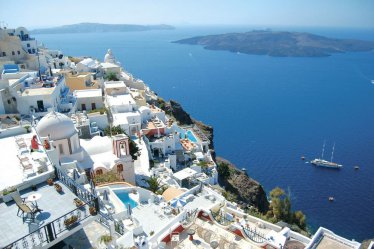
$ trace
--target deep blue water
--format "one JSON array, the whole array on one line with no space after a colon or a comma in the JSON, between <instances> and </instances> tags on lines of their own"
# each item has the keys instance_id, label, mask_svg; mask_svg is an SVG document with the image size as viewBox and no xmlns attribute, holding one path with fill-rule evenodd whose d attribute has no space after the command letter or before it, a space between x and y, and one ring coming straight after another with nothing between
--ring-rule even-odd
<instances>
[{"instance_id":1,"label":"deep blue water","mask_svg":"<svg viewBox=\"0 0 374 249\"><path fill-rule=\"evenodd\" d=\"M200 35L234 31L246 31L252 29L247 27L210 27L206 28L180 28L173 31L158 31L125 33L38 35L37 38L51 48L59 49L70 55L89 55L102 60L107 49L111 48L117 58L127 70L143 80L162 97L179 101L192 116L214 126L215 130L215 146L217 154L228 159L240 167L246 167L250 176L261 182L267 191L277 186L290 190L294 209L300 209L307 214L309 224L315 229L322 225L345 237L360 240L374 237L374 87L370 82L374 77L374 52L338 54L322 58L279 58L231 53L223 51L209 51L197 46L174 44L169 41ZM326 138L326 154L330 155L332 144L336 142L335 161L344 165L340 171L314 167L299 160L303 154L309 160L320 156L322 145ZM374 40L374 30L351 30L299 28L300 31L307 31L338 38L354 38ZM335 196L335 203L328 202L328 196ZM355 171L354 165L359 165L361 170Z\"/></svg>"}]
</instances>

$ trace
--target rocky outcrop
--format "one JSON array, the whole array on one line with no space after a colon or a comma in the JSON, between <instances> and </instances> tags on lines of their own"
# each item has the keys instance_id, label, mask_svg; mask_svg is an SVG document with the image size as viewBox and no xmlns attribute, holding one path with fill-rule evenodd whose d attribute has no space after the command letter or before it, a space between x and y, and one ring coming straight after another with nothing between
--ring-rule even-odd
<instances>
[{"instance_id":1,"label":"rocky outcrop","mask_svg":"<svg viewBox=\"0 0 374 249\"><path fill-rule=\"evenodd\" d=\"M251 205L257 208L260 213L266 213L269 209L269 204L266 193L263 188L262 185L250 177L244 172L238 169L237 167L227 160L219 157L216 158L217 164L223 163L228 164L231 173L229 177L225 179L220 179L220 182L226 190L236 195L239 203L244 208L249 208Z\"/></svg>"},{"instance_id":2,"label":"rocky outcrop","mask_svg":"<svg viewBox=\"0 0 374 249\"><path fill-rule=\"evenodd\" d=\"M179 103L173 100L170 100L169 103L170 104L166 106L166 108L179 123L179 124L184 125L192 125L193 123L193 121L189 114L185 111Z\"/></svg>"},{"instance_id":3,"label":"rocky outcrop","mask_svg":"<svg viewBox=\"0 0 374 249\"><path fill-rule=\"evenodd\" d=\"M269 207L269 203L267 199L266 193L259 183L237 168L230 162L222 158L215 158L214 143L214 130L212 126L204 124L203 122L195 120L187 113L179 103L173 100L166 102L159 99L158 103L168 114L173 116L178 123L182 125L196 125L205 135L210 141L210 148L213 158L217 163L224 162L228 164L232 173L228 179L220 179L220 185L225 188L225 190L230 192L237 196L239 202L243 207L254 206L262 213L268 212Z\"/></svg>"}]
</instances>

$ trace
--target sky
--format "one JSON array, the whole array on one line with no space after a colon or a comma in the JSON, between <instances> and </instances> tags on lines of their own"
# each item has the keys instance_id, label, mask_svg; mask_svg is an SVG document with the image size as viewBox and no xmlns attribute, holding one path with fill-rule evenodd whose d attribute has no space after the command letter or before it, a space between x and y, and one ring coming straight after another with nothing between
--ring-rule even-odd
<instances>
[{"instance_id":1,"label":"sky","mask_svg":"<svg viewBox=\"0 0 374 249\"><path fill-rule=\"evenodd\" d=\"M249 0L124 0L65 0L61 1L41 0L0 0L0 24L6 23L9 28L13 27L24 26L29 29L43 27L50 27L85 22L137 24L168 24L177 26L188 25L228 25L293 26L324 27L347 27L374 28L374 0Z\"/></svg>"}]
</instances>

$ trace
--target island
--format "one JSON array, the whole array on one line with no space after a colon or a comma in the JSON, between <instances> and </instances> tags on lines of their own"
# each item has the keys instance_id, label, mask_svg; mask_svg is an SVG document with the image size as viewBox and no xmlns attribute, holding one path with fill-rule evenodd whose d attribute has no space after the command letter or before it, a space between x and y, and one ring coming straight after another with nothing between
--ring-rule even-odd
<instances>
[{"instance_id":1,"label":"island","mask_svg":"<svg viewBox=\"0 0 374 249\"><path fill-rule=\"evenodd\" d=\"M65 25L57 27L38 29L31 30L30 33L35 34L53 34L76 33L83 33L116 32L124 32L139 31L162 30L171 30L175 27L168 25L163 24L157 25L146 25L124 24L113 24L91 23L80 23L78 24Z\"/></svg>"},{"instance_id":2,"label":"island","mask_svg":"<svg viewBox=\"0 0 374 249\"><path fill-rule=\"evenodd\" d=\"M276 57L320 57L329 56L334 53L353 52L359 52L370 51L374 49L374 41L366 41L350 39L335 39L313 34L301 32L288 32L280 31L256 30L251 32L239 33L231 33L214 35L200 36L174 41L174 43L197 45L202 45L205 49L214 50L224 50L237 53L241 53L257 55L266 55Z\"/></svg>"}]
</instances>

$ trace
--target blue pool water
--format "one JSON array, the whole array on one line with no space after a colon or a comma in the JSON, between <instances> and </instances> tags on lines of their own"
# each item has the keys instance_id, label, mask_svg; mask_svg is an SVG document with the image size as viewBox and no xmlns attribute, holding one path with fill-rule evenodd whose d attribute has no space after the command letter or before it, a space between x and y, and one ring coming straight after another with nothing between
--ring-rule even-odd
<instances>
[{"instance_id":1,"label":"blue pool water","mask_svg":"<svg viewBox=\"0 0 374 249\"><path fill-rule=\"evenodd\" d=\"M129 204L132 207L130 208L134 208L139 204L131 198L130 199L129 193L125 190L114 190L113 192L115 193L125 206L127 208Z\"/></svg>"},{"instance_id":2,"label":"blue pool water","mask_svg":"<svg viewBox=\"0 0 374 249\"><path fill-rule=\"evenodd\" d=\"M175 44L171 41L199 35L247 31L254 27L179 28L171 31L154 31L146 32L36 35L35 37L52 49L60 49L67 55L92 56L102 60L107 49L111 48L115 56L129 72L142 79L163 98L176 100L195 118L213 126L215 150L217 154L230 160L240 168L245 167L250 176L261 182L267 192L277 186L290 190L293 207L306 213L308 222L313 230L323 226L347 238L361 240L374 237L374 96L374 85L369 82L374 79L374 52L336 54L329 57L315 58L280 58L232 53L224 51L210 51L197 46ZM309 32L330 37L374 40L374 30L359 30L292 28L285 28L281 30ZM309 160L319 157L324 139L327 143L325 154L329 158L332 146L335 141L335 161L344 165L340 171L314 167L299 159L303 155ZM327 200L330 195L336 198L332 203ZM361 170L355 171L354 165L359 165Z\"/></svg>"},{"instance_id":3,"label":"blue pool water","mask_svg":"<svg viewBox=\"0 0 374 249\"><path fill-rule=\"evenodd\" d=\"M187 136L190 141L196 143L197 141L197 139L196 138L190 130L187 131Z\"/></svg>"}]
</instances>

